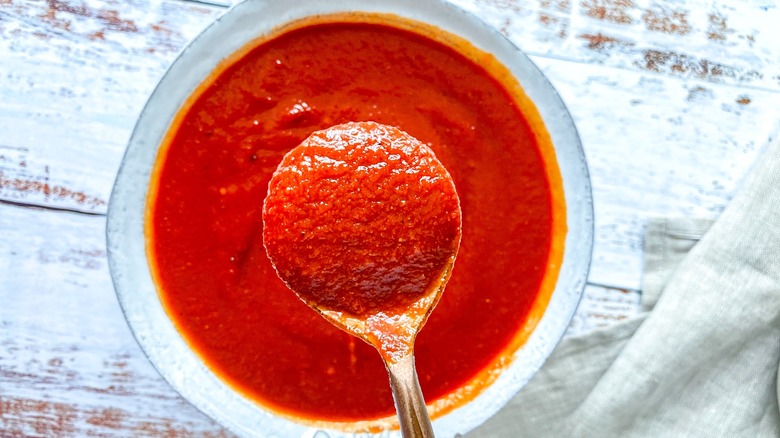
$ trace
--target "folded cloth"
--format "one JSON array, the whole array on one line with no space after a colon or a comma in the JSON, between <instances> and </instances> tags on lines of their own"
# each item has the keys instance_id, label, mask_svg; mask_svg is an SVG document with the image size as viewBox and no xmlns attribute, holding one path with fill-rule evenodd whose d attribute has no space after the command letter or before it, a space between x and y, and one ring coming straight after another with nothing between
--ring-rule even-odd
<instances>
[{"instance_id":1,"label":"folded cloth","mask_svg":"<svg viewBox=\"0 0 780 438\"><path fill-rule=\"evenodd\" d=\"M617 325L563 340L536 376L503 410L468 436L482 437L780 437L780 411L778 407L778 368L780 360L780 144L776 141L769 146L740 191L715 223L689 220L657 220L650 223L646 240L646 270L643 280L643 313Z\"/></svg>"},{"instance_id":2,"label":"folded cloth","mask_svg":"<svg viewBox=\"0 0 780 438\"><path fill-rule=\"evenodd\" d=\"M646 230L644 246L644 271L642 281L641 311L651 311L661 295L671 276L688 253L712 225L713 221L708 219L692 219L686 218L666 219L661 218L650 220Z\"/></svg>"}]
</instances>

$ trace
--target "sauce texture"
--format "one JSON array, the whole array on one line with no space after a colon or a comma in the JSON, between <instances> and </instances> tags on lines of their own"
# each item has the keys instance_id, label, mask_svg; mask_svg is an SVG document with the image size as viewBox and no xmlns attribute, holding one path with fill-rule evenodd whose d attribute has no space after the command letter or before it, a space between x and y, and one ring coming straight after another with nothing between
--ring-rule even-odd
<instances>
[{"instance_id":1,"label":"sauce texture","mask_svg":"<svg viewBox=\"0 0 780 438\"><path fill-rule=\"evenodd\" d=\"M429 402L466 394L480 376L499 365L503 353L515 345L538 307L537 298L552 260L555 203L536 127L529 122L514 96L481 65L453 48L418 33L374 23L333 22L302 26L264 41L220 69L201 86L178 114L161 150L148 200L147 231L151 266L164 308L188 343L217 375L242 393L280 414L310 420L343 421L369 420L394 415L393 401L383 364L373 348L331 325L301 302L277 276L263 246L262 206L271 176L285 154L315 131L350 121L371 121L396 126L429 146L451 174L459 193L462 216L462 236L457 263L443 296L415 343L416 364L422 389Z\"/></svg>"},{"instance_id":2,"label":"sauce texture","mask_svg":"<svg viewBox=\"0 0 780 438\"><path fill-rule=\"evenodd\" d=\"M461 214L456 190L448 172L430 149L415 138L397 128L372 122L352 122L317 131L285 155L271 179L263 210L263 241L269 257L280 277L304 302L314 307L337 325L374 345L385 360L394 362L412 351L415 336L435 304L450 274L461 236Z\"/></svg>"}]
</instances>

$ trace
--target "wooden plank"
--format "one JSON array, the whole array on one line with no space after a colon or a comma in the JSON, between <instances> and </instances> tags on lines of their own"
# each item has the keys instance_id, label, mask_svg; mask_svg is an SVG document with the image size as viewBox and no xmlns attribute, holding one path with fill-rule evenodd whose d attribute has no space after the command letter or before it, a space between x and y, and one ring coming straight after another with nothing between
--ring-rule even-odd
<instances>
[{"instance_id":1,"label":"wooden plank","mask_svg":"<svg viewBox=\"0 0 780 438\"><path fill-rule=\"evenodd\" d=\"M780 91L780 30L775 23L780 23L780 8L770 0L747 2L740 0L695 0L682 2L675 0L452 0L456 4L475 14L502 32L529 54L642 72L656 73L669 77L692 78L714 82Z\"/></svg>"},{"instance_id":2,"label":"wooden plank","mask_svg":"<svg viewBox=\"0 0 780 438\"><path fill-rule=\"evenodd\" d=\"M32 1L7 0L0 2L0 110L0 199L93 212L105 212L112 182L136 118L152 89L180 49L221 13L221 9L177 1L157 2L135 0L126 2Z\"/></svg>"},{"instance_id":3,"label":"wooden plank","mask_svg":"<svg viewBox=\"0 0 780 438\"><path fill-rule=\"evenodd\" d=\"M649 217L696 217L715 218L724 209L770 137L776 138L780 129L776 109L780 107L780 93L725 85L700 80L672 78L617 69L535 57L535 61L552 81L570 110L581 136L589 166L593 189L596 227L594 254L589 281L622 289L640 290L644 228Z\"/></svg>"},{"instance_id":4,"label":"wooden plank","mask_svg":"<svg viewBox=\"0 0 780 438\"><path fill-rule=\"evenodd\" d=\"M0 436L98 436L115 437L138 436L230 436L227 432L180 397L156 372L138 346L127 327L116 299L108 272L104 234L105 218L100 217L0 205L0 272L5 273L0 280L0 416Z\"/></svg>"}]
</instances>

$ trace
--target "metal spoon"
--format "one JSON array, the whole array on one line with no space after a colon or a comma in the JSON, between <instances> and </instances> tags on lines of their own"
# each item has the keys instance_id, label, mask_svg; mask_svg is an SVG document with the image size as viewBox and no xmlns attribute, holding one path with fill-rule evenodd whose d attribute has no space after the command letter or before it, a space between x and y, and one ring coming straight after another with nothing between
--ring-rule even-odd
<instances>
[{"instance_id":1,"label":"metal spoon","mask_svg":"<svg viewBox=\"0 0 780 438\"><path fill-rule=\"evenodd\" d=\"M430 293L400 313L380 313L364 319L345 317L343 313L325 309L311 302L306 303L336 326L374 346L381 355L388 372L398 418L403 437L427 438L434 436L430 418L428 414L416 371L414 355L414 340L441 296L452 269L455 257L453 253L451 260L440 275L440 281L431 288Z\"/></svg>"}]
</instances>

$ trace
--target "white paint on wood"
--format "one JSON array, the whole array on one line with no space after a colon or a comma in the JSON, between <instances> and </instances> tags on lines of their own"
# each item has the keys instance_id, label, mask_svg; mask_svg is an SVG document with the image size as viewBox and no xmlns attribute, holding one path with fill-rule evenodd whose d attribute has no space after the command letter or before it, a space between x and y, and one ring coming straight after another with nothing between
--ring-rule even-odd
<instances>
[{"instance_id":1,"label":"white paint on wood","mask_svg":"<svg viewBox=\"0 0 780 438\"><path fill-rule=\"evenodd\" d=\"M675 0L451 0L456 5L475 14L502 32L528 54L643 72L657 72L671 77L694 78L723 83L780 91L780 47L777 43L779 32L776 23L780 22L780 8L771 0L745 2L741 0L698 0L682 2Z\"/></svg>"},{"instance_id":2,"label":"white paint on wood","mask_svg":"<svg viewBox=\"0 0 780 438\"><path fill-rule=\"evenodd\" d=\"M536 57L534 59L556 87L570 111L580 134L588 163L593 187L596 231L593 263L589 279L593 283L634 290L641 290L642 240L647 219L656 216L674 216L715 218L723 209L778 126L777 110L780 106L780 92L741 88L698 80L670 78L654 74L642 74L595 65L584 65Z\"/></svg>"},{"instance_id":3,"label":"white paint on wood","mask_svg":"<svg viewBox=\"0 0 780 438\"><path fill-rule=\"evenodd\" d=\"M15 2L0 2L0 116L0 198L20 202L104 213L113 181L136 118L152 89L180 49L222 11L177 1L159 2L135 1L119 3L103 2Z\"/></svg>"}]
</instances>

